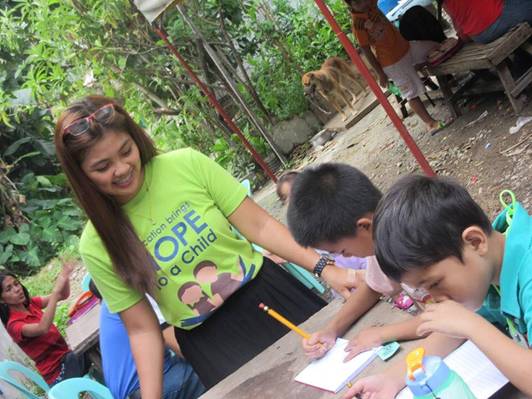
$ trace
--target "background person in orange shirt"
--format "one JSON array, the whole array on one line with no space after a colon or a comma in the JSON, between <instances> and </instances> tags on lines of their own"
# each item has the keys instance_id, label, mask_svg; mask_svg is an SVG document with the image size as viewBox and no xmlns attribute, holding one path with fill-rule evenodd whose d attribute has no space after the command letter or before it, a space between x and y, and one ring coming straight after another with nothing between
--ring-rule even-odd
<instances>
[{"instance_id":1,"label":"background person in orange shirt","mask_svg":"<svg viewBox=\"0 0 532 399\"><path fill-rule=\"evenodd\" d=\"M427 126L429 132L433 134L445 126L444 122L436 120L429 114L420 97L425 91L425 87L414 66L426 62L427 54L439 43L428 41L416 41L408 42L378 8L376 0L345 0L352 14L352 24L353 32L366 58L377 74L381 86L386 89L390 78L398 86L403 97L407 99L410 106L413 110L423 121Z\"/></svg>"}]
</instances>

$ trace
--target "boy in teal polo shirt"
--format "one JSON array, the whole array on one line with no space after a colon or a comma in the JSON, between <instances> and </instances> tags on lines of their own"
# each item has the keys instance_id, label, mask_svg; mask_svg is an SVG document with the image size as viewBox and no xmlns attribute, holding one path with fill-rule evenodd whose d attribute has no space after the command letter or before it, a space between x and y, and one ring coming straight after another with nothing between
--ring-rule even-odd
<instances>
[{"instance_id":1,"label":"boy in teal polo shirt","mask_svg":"<svg viewBox=\"0 0 532 399\"><path fill-rule=\"evenodd\" d=\"M514 385L527 395L532 395L532 379L529 374L532 367L532 352L529 347L532 342L532 218L515 200L490 224L486 215L463 187L448 179L419 176L409 176L398 181L381 200L374 216L375 253L383 271L388 277L415 287L421 287L428 290L437 303L429 306L422 315L423 322L418 329L418 334L437 332L456 337L463 337L472 340ZM372 388L363 380L359 381L350 393L375 393L377 388Z\"/></svg>"}]
</instances>

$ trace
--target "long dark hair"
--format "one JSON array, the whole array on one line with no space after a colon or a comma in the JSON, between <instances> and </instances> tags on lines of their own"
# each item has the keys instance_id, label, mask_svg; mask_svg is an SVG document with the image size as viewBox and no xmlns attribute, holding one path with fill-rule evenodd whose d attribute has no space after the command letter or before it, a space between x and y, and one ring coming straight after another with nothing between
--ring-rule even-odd
<instances>
[{"instance_id":1,"label":"long dark hair","mask_svg":"<svg viewBox=\"0 0 532 399\"><path fill-rule=\"evenodd\" d=\"M2 295L3 287L3 282L6 277L11 277L15 279L21 285L26 299L24 303L24 306L28 307L30 302L30 296L28 291L25 286L21 284L17 276L9 272L0 272L0 296ZM0 318L5 327L7 325L10 313L9 305L0 301Z\"/></svg>"},{"instance_id":2,"label":"long dark hair","mask_svg":"<svg viewBox=\"0 0 532 399\"><path fill-rule=\"evenodd\" d=\"M93 145L108 131L123 131L128 133L139 149L142 168L158 153L151 139L141 127L137 125L126 111L113 99L101 96L89 96L70 105L61 115L56 125L55 132L55 145L58 158L79 203L94 226L105 246L113 264L114 269L121 279L138 292L154 294L155 284L155 272L152 266L151 256L136 234L130 221L115 198L101 192L84 173L80 166L89 148ZM92 122L88 131L77 136L64 134L64 128L77 119L88 116L106 104L113 104L115 115L110 121L102 126L100 123Z\"/></svg>"}]
</instances>

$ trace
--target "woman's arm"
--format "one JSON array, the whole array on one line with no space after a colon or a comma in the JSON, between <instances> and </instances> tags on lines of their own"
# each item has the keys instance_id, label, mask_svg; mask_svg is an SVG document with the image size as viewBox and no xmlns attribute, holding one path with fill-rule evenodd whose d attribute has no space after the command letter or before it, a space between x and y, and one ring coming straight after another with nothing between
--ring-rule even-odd
<instances>
[{"instance_id":1,"label":"woman's arm","mask_svg":"<svg viewBox=\"0 0 532 399\"><path fill-rule=\"evenodd\" d=\"M229 220L248 240L285 259L290 262L293 262L312 272L314 267L321 256L311 248L304 248L297 244L290 233L287 228L271 216L251 199L247 197L229 217ZM345 297L350 295L349 288L356 288L356 273L349 273L354 271L352 270L342 269L335 266L326 266L323 271L322 276L331 286Z\"/></svg>"},{"instance_id":2,"label":"woman's arm","mask_svg":"<svg viewBox=\"0 0 532 399\"><path fill-rule=\"evenodd\" d=\"M160 399L162 395L163 373L163 352L164 348L162 334L155 313L145 297L142 300L124 311L120 312L120 316L127 330L134 359L140 383L141 395L143 399Z\"/></svg>"},{"instance_id":3,"label":"woman's arm","mask_svg":"<svg viewBox=\"0 0 532 399\"><path fill-rule=\"evenodd\" d=\"M70 295L70 284L69 279L74 267L72 263L68 261L63 263L63 266L62 270L58 276L58 279L63 278L62 284L62 288L58 294L59 296L59 301L67 299ZM42 308L46 308L48 306L50 298L50 294L49 296L41 297L42 302L41 304Z\"/></svg>"},{"instance_id":4,"label":"woman's arm","mask_svg":"<svg viewBox=\"0 0 532 399\"><path fill-rule=\"evenodd\" d=\"M53 323L54 318L58 302L62 299L62 295L65 285L68 285L68 277L61 273L58 277L54 286L52 293L48 296L42 299L42 306L46 308L40 321L36 323L27 324L22 327L22 335L28 337L34 337L42 335L48 332Z\"/></svg>"}]
</instances>

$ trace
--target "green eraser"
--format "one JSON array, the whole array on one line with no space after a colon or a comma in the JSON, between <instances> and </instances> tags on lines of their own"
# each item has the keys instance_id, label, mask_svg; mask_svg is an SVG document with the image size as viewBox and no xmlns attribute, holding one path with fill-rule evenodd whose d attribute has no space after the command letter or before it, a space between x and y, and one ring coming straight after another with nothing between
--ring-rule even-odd
<instances>
[{"instance_id":1,"label":"green eraser","mask_svg":"<svg viewBox=\"0 0 532 399\"><path fill-rule=\"evenodd\" d=\"M383 346L378 352L378 356L384 361L388 360L390 358L397 352L400 347L399 343L394 341Z\"/></svg>"}]
</instances>

